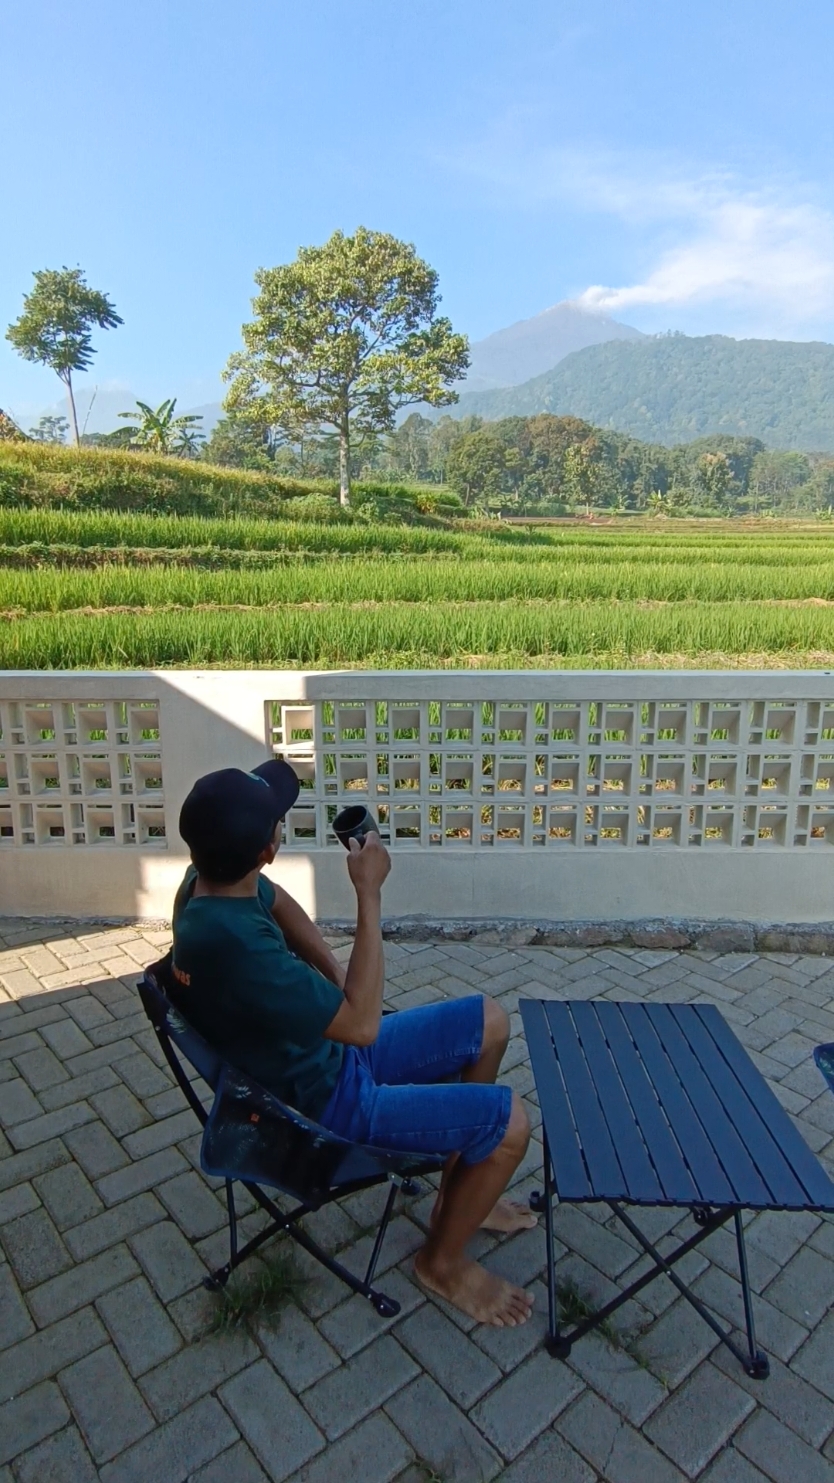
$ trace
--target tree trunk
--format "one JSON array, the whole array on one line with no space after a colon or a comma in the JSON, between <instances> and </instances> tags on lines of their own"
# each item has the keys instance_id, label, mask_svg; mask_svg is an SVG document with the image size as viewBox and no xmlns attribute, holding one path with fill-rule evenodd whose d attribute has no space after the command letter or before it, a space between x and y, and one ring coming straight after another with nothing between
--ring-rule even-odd
<instances>
[{"instance_id":1,"label":"tree trunk","mask_svg":"<svg viewBox=\"0 0 834 1483\"><path fill-rule=\"evenodd\" d=\"M80 447L80 441L76 409L72 384L71 373L68 371L66 376L65 383L67 387L68 397L75 442L76 447Z\"/></svg>"},{"instance_id":2,"label":"tree trunk","mask_svg":"<svg viewBox=\"0 0 834 1483\"><path fill-rule=\"evenodd\" d=\"M344 508L349 508L351 503L350 496L351 492L350 481L350 438L349 425L346 418L339 431L340 505Z\"/></svg>"}]
</instances>

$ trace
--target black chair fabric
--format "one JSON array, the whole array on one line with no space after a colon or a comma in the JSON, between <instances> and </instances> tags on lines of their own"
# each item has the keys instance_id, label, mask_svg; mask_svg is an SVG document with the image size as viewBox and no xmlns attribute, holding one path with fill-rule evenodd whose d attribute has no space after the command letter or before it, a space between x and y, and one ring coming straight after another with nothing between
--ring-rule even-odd
<instances>
[{"instance_id":1,"label":"black chair fabric","mask_svg":"<svg viewBox=\"0 0 834 1483\"><path fill-rule=\"evenodd\" d=\"M216 1095L207 1119L201 1107L201 1119L205 1122L200 1165L209 1176L266 1184L314 1207L333 1197L341 1187L384 1180L392 1174L404 1176L437 1166L438 1160L351 1143L296 1111L243 1072L227 1063L191 1026L160 985L160 980L170 982L167 958L147 969L139 993L154 1025L192 1065ZM181 1064L168 1059L193 1106L195 1093Z\"/></svg>"}]
</instances>

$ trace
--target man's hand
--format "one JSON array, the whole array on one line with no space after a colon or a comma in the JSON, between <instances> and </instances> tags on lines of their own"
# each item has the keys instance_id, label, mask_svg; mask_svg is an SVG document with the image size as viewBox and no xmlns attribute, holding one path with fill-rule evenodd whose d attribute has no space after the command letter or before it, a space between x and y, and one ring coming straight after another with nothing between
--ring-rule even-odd
<instances>
[{"instance_id":1,"label":"man's hand","mask_svg":"<svg viewBox=\"0 0 834 1483\"><path fill-rule=\"evenodd\" d=\"M357 839L350 839L347 861L348 871L358 898L370 895L378 895L391 867L390 856L377 833L368 833L362 846Z\"/></svg>"}]
</instances>

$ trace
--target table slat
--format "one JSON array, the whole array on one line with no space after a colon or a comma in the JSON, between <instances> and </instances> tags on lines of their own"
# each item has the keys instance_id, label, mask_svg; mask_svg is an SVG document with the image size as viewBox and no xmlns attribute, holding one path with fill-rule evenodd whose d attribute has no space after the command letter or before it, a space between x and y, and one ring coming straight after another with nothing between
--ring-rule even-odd
<instances>
[{"instance_id":1,"label":"table slat","mask_svg":"<svg viewBox=\"0 0 834 1483\"><path fill-rule=\"evenodd\" d=\"M594 1192L600 1198L625 1198L626 1184L606 1122L601 1109L596 1089L580 1046L575 1025L567 1004L548 1000L544 1007L562 1073L578 1136L590 1174Z\"/></svg>"},{"instance_id":2,"label":"table slat","mask_svg":"<svg viewBox=\"0 0 834 1483\"><path fill-rule=\"evenodd\" d=\"M659 1101L657 1093L627 1029L619 1004L599 1000L595 1006L603 1032L607 1039L663 1189L665 1201L684 1205L698 1201L698 1191Z\"/></svg>"},{"instance_id":3,"label":"table slat","mask_svg":"<svg viewBox=\"0 0 834 1483\"><path fill-rule=\"evenodd\" d=\"M579 1201L593 1197L593 1190L582 1154L581 1146L566 1097L542 1000L523 999L519 1001L544 1127L547 1133L556 1190L560 1198Z\"/></svg>"},{"instance_id":4,"label":"table slat","mask_svg":"<svg viewBox=\"0 0 834 1483\"><path fill-rule=\"evenodd\" d=\"M716 1093L672 1015L670 1005L653 1004L645 1006L646 1014L657 1030L665 1049L692 1104L734 1191L734 1202L740 1205L773 1203L767 1187Z\"/></svg>"},{"instance_id":5,"label":"table slat","mask_svg":"<svg viewBox=\"0 0 834 1483\"><path fill-rule=\"evenodd\" d=\"M834 1210L834 1185L717 1009L711 1005L673 1005L578 1001L519 1001L553 1166L556 1193L564 1200L622 1199L637 1204L698 1204L758 1208Z\"/></svg>"},{"instance_id":6,"label":"table slat","mask_svg":"<svg viewBox=\"0 0 834 1483\"><path fill-rule=\"evenodd\" d=\"M620 1007L626 1024L642 1058L675 1133L697 1188L699 1202L726 1206L735 1202L734 1190L692 1106L688 1096L667 1056L663 1045L642 1004L623 1003Z\"/></svg>"},{"instance_id":7,"label":"table slat","mask_svg":"<svg viewBox=\"0 0 834 1483\"><path fill-rule=\"evenodd\" d=\"M756 1104L739 1082L734 1072L719 1050L698 1008L692 1014L692 1006L686 1006L688 1013L682 1016L678 1013L682 1006L670 1006L670 1012L713 1089L714 1093L767 1188L776 1205L800 1205L806 1200L806 1193L762 1119ZM720 1016L717 1009L709 1019Z\"/></svg>"},{"instance_id":8,"label":"table slat","mask_svg":"<svg viewBox=\"0 0 834 1483\"><path fill-rule=\"evenodd\" d=\"M805 1192L807 1205L813 1209L834 1210L834 1185L770 1088L718 1010L714 1006L698 1005L698 1013L728 1064L758 1110L769 1131Z\"/></svg>"},{"instance_id":9,"label":"table slat","mask_svg":"<svg viewBox=\"0 0 834 1483\"><path fill-rule=\"evenodd\" d=\"M645 1142L621 1081L617 1061L606 1041L597 1013L597 1005L587 1002L573 1002L572 1015L624 1178L628 1198L643 1203L656 1203L665 1196L647 1151Z\"/></svg>"}]
</instances>

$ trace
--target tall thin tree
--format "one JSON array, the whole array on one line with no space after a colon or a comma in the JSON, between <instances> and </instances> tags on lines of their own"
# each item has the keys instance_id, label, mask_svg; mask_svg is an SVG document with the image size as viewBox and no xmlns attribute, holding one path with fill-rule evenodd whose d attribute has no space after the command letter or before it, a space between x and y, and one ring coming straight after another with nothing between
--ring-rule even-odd
<instances>
[{"instance_id":1,"label":"tall thin tree","mask_svg":"<svg viewBox=\"0 0 834 1483\"><path fill-rule=\"evenodd\" d=\"M92 328L111 329L123 323L107 295L89 287L80 268L64 268L57 270L43 270L34 272L35 286L24 298L23 311L18 320L8 327L6 337L24 359L51 367L66 387L76 446L80 442L72 374L88 370L95 353L92 344Z\"/></svg>"}]
</instances>

